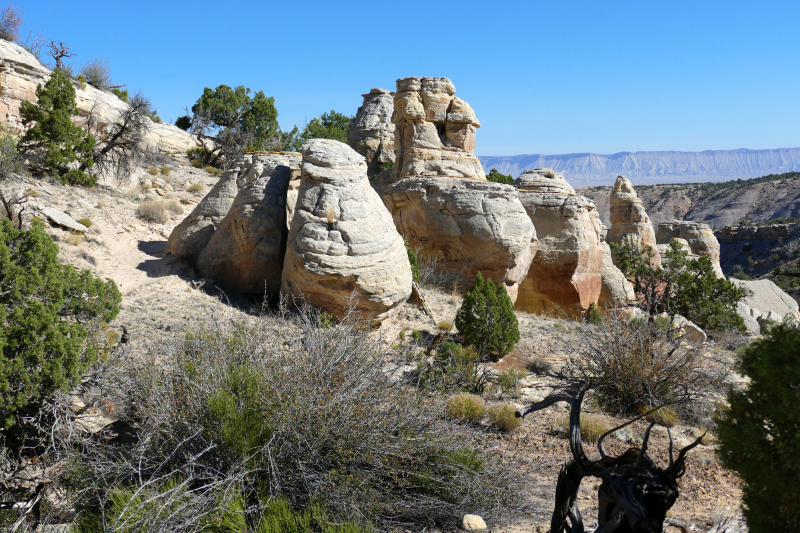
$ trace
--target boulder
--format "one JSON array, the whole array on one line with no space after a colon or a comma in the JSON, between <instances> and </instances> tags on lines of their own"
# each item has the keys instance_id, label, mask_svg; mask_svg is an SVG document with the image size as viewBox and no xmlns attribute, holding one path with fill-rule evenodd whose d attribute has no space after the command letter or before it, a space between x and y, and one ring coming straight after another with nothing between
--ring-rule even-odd
<instances>
[{"instance_id":1,"label":"boulder","mask_svg":"<svg viewBox=\"0 0 800 533\"><path fill-rule=\"evenodd\" d=\"M487 529L487 525L481 516L477 515L469 514L465 514L462 520L462 529L468 531L478 531Z\"/></svg>"},{"instance_id":2,"label":"boulder","mask_svg":"<svg viewBox=\"0 0 800 533\"><path fill-rule=\"evenodd\" d=\"M475 133L480 124L470 106L455 95L455 89L450 79L438 77L411 77L397 80L397 90L394 94L394 111L392 120L395 126L395 166L394 179L425 176L445 176L485 180L485 175L480 162L473 152L475 145Z\"/></svg>"},{"instance_id":3,"label":"boulder","mask_svg":"<svg viewBox=\"0 0 800 533\"><path fill-rule=\"evenodd\" d=\"M696 256L708 256L719 279L724 277L720 264L720 244L710 226L704 223L689 221L669 221L657 224L656 240L659 245L668 245L671 241L679 239L687 245L691 255Z\"/></svg>"},{"instance_id":4,"label":"boulder","mask_svg":"<svg viewBox=\"0 0 800 533\"><path fill-rule=\"evenodd\" d=\"M76 221L69 215L55 208L49 206L37 207L37 210L42 216L48 219L51 224L76 232L84 233L89 230L86 226Z\"/></svg>"},{"instance_id":5,"label":"boulder","mask_svg":"<svg viewBox=\"0 0 800 533\"><path fill-rule=\"evenodd\" d=\"M676 315L673 320L672 327L680 329L682 339L690 342L694 344L702 344L706 342L707 336L705 332L698 326L681 315Z\"/></svg>"},{"instance_id":6,"label":"boulder","mask_svg":"<svg viewBox=\"0 0 800 533\"><path fill-rule=\"evenodd\" d=\"M441 177L433 178L414 177L400 180L382 189L382 197L393 218L399 232L424 254L439 255L442 260L442 268L463 291L474 285L478 272L498 283L504 284L513 302L516 298L518 286L526 276L533 257L536 234L534 227L520 200L518 191L512 186L492 182Z\"/></svg>"},{"instance_id":7,"label":"boulder","mask_svg":"<svg viewBox=\"0 0 800 533\"><path fill-rule=\"evenodd\" d=\"M358 108L356 115L349 125L347 139L349 146L365 157L368 169L368 175L370 180L381 172L380 168L384 163L395 163L395 126L392 120L394 105L393 93L385 89L373 88L369 93L362 95L364 99L362 106Z\"/></svg>"},{"instance_id":8,"label":"boulder","mask_svg":"<svg viewBox=\"0 0 800 533\"><path fill-rule=\"evenodd\" d=\"M392 218L367 178L367 165L363 157L345 144L326 139L312 139L303 146L302 156L301 179L288 238L282 276L281 293L290 297L303 298L310 304L338 317L345 316L352 302L358 311L369 315L378 323L411 294L411 270L403 240L395 228ZM352 299L354 292L358 301Z\"/></svg>"},{"instance_id":9,"label":"boulder","mask_svg":"<svg viewBox=\"0 0 800 533\"><path fill-rule=\"evenodd\" d=\"M578 316L593 304L597 304L602 289L603 251L601 244L602 224L592 201L582 196L578 196L561 174L548 169L537 169L523 173L515 182L521 201L536 230L538 240L534 259L526 277L520 286L516 308L530 313L566 313L571 316Z\"/></svg>"},{"instance_id":10,"label":"boulder","mask_svg":"<svg viewBox=\"0 0 800 533\"><path fill-rule=\"evenodd\" d=\"M17 44L4 40L0 40L0 112L5 124L16 132L23 132L23 127L19 110L22 101L37 102L36 89L39 84L43 85L50 79L51 71L29 52ZM99 122L106 124L114 122L124 111L128 105L112 93L87 85L83 88L75 81L76 102L79 112L78 123L84 126L89 113L94 112ZM149 129L143 140L151 149L182 153L198 144L196 137L172 124L149 122Z\"/></svg>"},{"instance_id":11,"label":"boulder","mask_svg":"<svg viewBox=\"0 0 800 533\"><path fill-rule=\"evenodd\" d=\"M610 196L610 225L607 235L607 241L623 245L629 242L642 247L650 246L655 253L651 261L652 266L657 267L661 265L661 259L657 249L657 242L654 228L641 200L636 193L630 181L625 176L618 176ZM616 256L612 258L617 265Z\"/></svg>"},{"instance_id":12,"label":"boulder","mask_svg":"<svg viewBox=\"0 0 800 533\"><path fill-rule=\"evenodd\" d=\"M737 304L737 312L745 321L749 333L758 334L766 320L777 322L784 320L787 316L800 320L800 309L797 302L770 280L740 280L733 278L728 279L737 286L747 288L752 293Z\"/></svg>"},{"instance_id":13,"label":"boulder","mask_svg":"<svg viewBox=\"0 0 800 533\"><path fill-rule=\"evenodd\" d=\"M291 178L300 178L300 154L251 154L243 163L248 166L241 167L244 184L239 191L228 212L197 259L196 268L203 277L211 279L224 288L235 292L262 295L274 295L280 291L281 279L287 234L287 192Z\"/></svg>"}]
</instances>

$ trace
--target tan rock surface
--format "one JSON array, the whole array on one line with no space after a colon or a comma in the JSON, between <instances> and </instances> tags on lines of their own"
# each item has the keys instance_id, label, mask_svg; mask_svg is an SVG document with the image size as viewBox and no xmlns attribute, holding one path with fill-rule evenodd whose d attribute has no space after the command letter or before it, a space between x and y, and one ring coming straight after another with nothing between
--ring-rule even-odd
<instances>
[{"instance_id":1,"label":"tan rock surface","mask_svg":"<svg viewBox=\"0 0 800 533\"><path fill-rule=\"evenodd\" d=\"M633 243L642 247L650 246L655 253L651 261L654 266L660 266L661 260L656 247L657 243L654 229L649 217L645 211L643 204L630 181L623 176L618 176L610 197L610 221L611 225L608 230L607 241L623 245L628 242Z\"/></svg>"},{"instance_id":2,"label":"tan rock surface","mask_svg":"<svg viewBox=\"0 0 800 533\"><path fill-rule=\"evenodd\" d=\"M667 244L674 239L681 239L685 240L692 255L699 256L707 256L711 261L718 278L724 277L720 264L720 245L710 226L704 223L689 221L668 221L657 225L656 239L659 245Z\"/></svg>"},{"instance_id":3,"label":"tan rock surface","mask_svg":"<svg viewBox=\"0 0 800 533\"><path fill-rule=\"evenodd\" d=\"M368 168L368 175L371 179L379 173L381 164L395 162L395 126L392 122L392 116L394 108L393 93L385 89L373 88L369 93L362 95L364 99L362 106L358 108L356 115L350 123L347 134L348 145L365 157Z\"/></svg>"},{"instance_id":4,"label":"tan rock surface","mask_svg":"<svg viewBox=\"0 0 800 533\"><path fill-rule=\"evenodd\" d=\"M423 176L446 176L485 180L485 175L479 160L473 153L475 146L475 133L480 124L470 106L455 95L455 88L449 79L437 77L423 78L412 77L397 80L397 91L394 96L395 150L396 154L394 179Z\"/></svg>"},{"instance_id":5,"label":"tan rock surface","mask_svg":"<svg viewBox=\"0 0 800 533\"><path fill-rule=\"evenodd\" d=\"M357 296L356 309L371 316L374 321L379 321L411 295L411 270L404 244L379 196L369 184L365 159L348 146L333 140L313 139L304 144L301 181L288 239L282 277L281 293L285 295L304 298L312 305L340 317L346 313L353 293Z\"/></svg>"},{"instance_id":6,"label":"tan rock surface","mask_svg":"<svg viewBox=\"0 0 800 533\"><path fill-rule=\"evenodd\" d=\"M22 101L36 102L36 91L38 83L43 85L50 79L51 71L32 55L19 45L0 39L0 108L0 118L13 130L19 132L23 130L19 109ZM84 121L93 108L101 122L113 122L126 108L127 104L113 94L88 85L82 89L75 81L76 101L80 115L78 122ZM144 139L151 149L183 153L187 149L198 145L196 138L189 133L171 124L150 122L150 128Z\"/></svg>"},{"instance_id":7,"label":"tan rock surface","mask_svg":"<svg viewBox=\"0 0 800 533\"><path fill-rule=\"evenodd\" d=\"M608 309L612 307L625 307L636 301L636 297L633 285L614 264L610 247L607 242L604 241L600 244L603 251L603 263L601 276L602 280L602 285L597 305L601 309Z\"/></svg>"},{"instance_id":8,"label":"tan rock surface","mask_svg":"<svg viewBox=\"0 0 800 533\"><path fill-rule=\"evenodd\" d=\"M533 256L536 232L520 201L518 191L513 186L483 181L441 177L435 178L416 177L401 180L383 189L382 197L393 216L396 227L424 254L440 255L443 262L442 267L463 290L473 286L478 272L498 283L503 283L512 299L516 299L518 286L527 273Z\"/></svg>"},{"instance_id":9,"label":"tan rock surface","mask_svg":"<svg viewBox=\"0 0 800 533\"><path fill-rule=\"evenodd\" d=\"M561 174L548 169L536 169L522 174L515 183L519 190L520 199L535 227L538 240L534 259L526 277L520 286L516 308L532 313L556 314L563 312L575 316L597 303L602 288L603 250L601 246L602 225L593 203L583 196L578 196Z\"/></svg>"},{"instance_id":10,"label":"tan rock surface","mask_svg":"<svg viewBox=\"0 0 800 533\"><path fill-rule=\"evenodd\" d=\"M287 211L287 192L290 180L300 175L300 154L286 153L282 154L254 154L246 156L242 170L245 183L239 191L224 219L220 222L207 245L199 255L196 268L203 277L212 279L224 289L242 293L261 295L273 295L279 293L288 227L286 223Z\"/></svg>"}]
</instances>

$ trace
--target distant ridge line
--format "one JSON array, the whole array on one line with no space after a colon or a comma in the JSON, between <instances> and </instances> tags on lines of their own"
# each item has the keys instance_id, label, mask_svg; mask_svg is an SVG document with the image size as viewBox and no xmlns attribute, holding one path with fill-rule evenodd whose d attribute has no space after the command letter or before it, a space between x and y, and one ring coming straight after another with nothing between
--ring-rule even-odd
<instances>
[{"instance_id":1,"label":"distant ridge line","mask_svg":"<svg viewBox=\"0 0 800 533\"><path fill-rule=\"evenodd\" d=\"M512 156L478 156L485 171L495 168L500 172L516 177L526 170L537 168L551 168L564 174L566 179L576 187L613 184L616 176L621 174L640 184L710 181L724 181L734 179L745 179L800 170L800 148L784 148L757 150L742 148L733 150L709 150L698 152L660 151L620 152L613 154L578 153L553 155L537 154L527 154Z\"/></svg>"}]
</instances>

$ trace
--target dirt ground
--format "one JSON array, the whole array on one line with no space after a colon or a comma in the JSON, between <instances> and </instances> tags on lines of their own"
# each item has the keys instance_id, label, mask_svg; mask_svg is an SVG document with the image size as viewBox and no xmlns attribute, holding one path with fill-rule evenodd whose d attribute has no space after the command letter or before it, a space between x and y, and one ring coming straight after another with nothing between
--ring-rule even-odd
<instances>
[{"instance_id":1,"label":"dirt ground","mask_svg":"<svg viewBox=\"0 0 800 533\"><path fill-rule=\"evenodd\" d=\"M170 232L218 180L204 170L190 167L184 156L174 156L163 164L170 169L166 179L173 188L162 197L153 190L102 183L91 190L59 185L31 179L14 185L32 192L29 205L51 206L66 212L75 219L90 218L92 225L85 237L54 227L48 229L60 246L62 261L116 282L124 296L120 313L112 326L128 328L131 350L143 350L161 336L181 335L199 321L224 312L243 318L257 314L262 304L255 299L229 299L194 288L191 270L162 255ZM512 533L548 531L557 474L569 454L567 438L560 424L568 415L562 403L526 417L515 433L503 434L488 428L483 432L488 448L522 476L525 485L511 514L501 522L488 524L490 531ZM739 508L741 497L738 478L718 465L712 446L700 446L689 454L686 474L680 481L680 496L669 515L695 525L700 530L708 529L716 512ZM494 374L511 366L523 370L531 359L544 359L556 368L571 357L576 339L569 321L517 313L522 338L513 353L491 369ZM395 314L375 330L389 351L421 331L423 342L454 321L462 296L456 292L429 286L423 289L433 317L427 315L411 301L401 306ZM510 402L519 409L540 400L561 384L554 374L541 376L525 372L518 390L508 396L495 392L487 396L489 402ZM135 215L141 202L150 200L177 203L183 213L173 213L165 224L148 223ZM587 527L596 522L598 482L588 478L580 489L580 506ZM656 427L648 454L660 465L668 465L666 430ZM610 452L620 454L644 434L645 423L636 423L631 429L629 443L611 436L606 443ZM672 429L677 445L684 446L693 440L696 427L678 425ZM621 421L587 407L584 412L593 413L612 427ZM188 185L198 183L204 187L199 193L188 192ZM589 457L597 453L593 445L584 444ZM156 178L140 168L139 178Z\"/></svg>"}]
</instances>

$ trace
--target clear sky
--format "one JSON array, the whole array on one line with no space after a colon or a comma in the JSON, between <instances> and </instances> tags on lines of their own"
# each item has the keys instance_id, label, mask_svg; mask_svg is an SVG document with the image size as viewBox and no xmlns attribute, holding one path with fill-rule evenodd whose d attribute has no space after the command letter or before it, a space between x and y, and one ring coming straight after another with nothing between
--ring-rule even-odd
<instances>
[{"instance_id":1,"label":"clear sky","mask_svg":"<svg viewBox=\"0 0 800 533\"><path fill-rule=\"evenodd\" d=\"M77 55L72 61L77 66L96 56L108 59L114 81L149 97L164 120L173 121L195 102L205 86L243 85L275 97L282 128L288 129L331 109L353 115L363 99L359 96L374 86L394 90L395 79L408 76L443 76L452 79L459 95L472 106L482 124L476 139L478 155L555 154L579 152L611 153L623 151L787 148L800 146L800 1L706 0L567 1L560 0L516 2L407 0L268 2L234 0L18 1L14 2L24 13L25 33L31 28L46 39L66 42Z\"/></svg>"}]
</instances>

